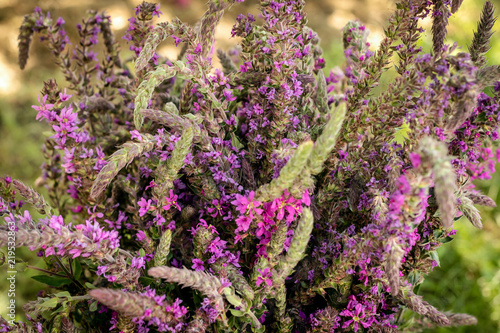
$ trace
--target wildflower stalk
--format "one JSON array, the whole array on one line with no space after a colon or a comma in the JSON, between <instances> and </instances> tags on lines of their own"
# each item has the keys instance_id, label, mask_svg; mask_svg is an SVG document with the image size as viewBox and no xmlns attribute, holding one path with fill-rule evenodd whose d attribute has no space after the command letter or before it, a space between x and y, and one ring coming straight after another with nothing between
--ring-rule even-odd
<instances>
[{"instance_id":1,"label":"wildflower stalk","mask_svg":"<svg viewBox=\"0 0 500 333\"><path fill-rule=\"evenodd\" d=\"M480 20L477 26L477 30L474 34L472 43L469 47L471 58L475 65L479 67L484 67L487 61L485 55L490 48L489 44L491 37L493 33L492 31L496 18L494 15L494 9L493 5L489 0L484 4Z\"/></svg>"},{"instance_id":2,"label":"wildflower stalk","mask_svg":"<svg viewBox=\"0 0 500 333\"><path fill-rule=\"evenodd\" d=\"M30 204L41 214L51 213L52 209L43 196L31 187L26 185L22 182L18 180L13 180L14 187L18 190L20 195Z\"/></svg>"},{"instance_id":3,"label":"wildflower stalk","mask_svg":"<svg viewBox=\"0 0 500 333\"><path fill-rule=\"evenodd\" d=\"M137 95L135 99L134 122L136 129L141 129L144 119L140 111L147 108L150 100L156 87L160 85L165 80L175 76L179 78L191 78L191 71L182 61L174 61L171 66L159 66L153 71L148 73L137 89Z\"/></svg>"},{"instance_id":4,"label":"wildflower stalk","mask_svg":"<svg viewBox=\"0 0 500 333\"><path fill-rule=\"evenodd\" d=\"M495 201L491 198L485 195L478 192L466 192L463 194L473 202L473 204L478 205L489 207L495 207L497 206Z\"/></svg>"},{"instance_id":5,"label":"wildflower stalk","mask_svg":"<svg viewBox=\"0 0 500 333\"><path fill-rule=\"evenodd\" d=\"M477 325L477 318L471 315L460 313L455 313L445 312L444 314L446 315L450 322L450 326L455 327L462 326Z\"/></svg>"},{"instance_id":6,"label":"wildflower stalk","mask_svg":"<svg viewBox=\"0 0 500 333\"><path fill-rule=\"evenodd\" d=\"M167 257L170 251L171 242L172 238L172 233L170 229L168 229L163 232L158 245L155 252L154 259L154 266L163 266L165 265L167 261Z\"/></svg>"},{"instance_id":7,"label":"wildflower stalk","mask_svg":"<svg viewBox=\"0 0 500 333\"><path fill-rule=\"evenodd\" d=\"M318 138L315 143L307 164L307 168L312 175L318 175L323 169L323 165L324 163L335 146L346 114L346 103L342 103L330 112L330 119L324 128L322 133Z\"/></svg>"},{"instance_id":8,"label":"wildflower stalk","mask_svg":"<svg viewBox=\"0 0 500 333\"><path fill-rule=\"evenodd\" d=\"M450 14L449 12L448 5L443 1L439 0L434 3L433 16L432 34L433 38L433 50L435 55L439 55L442 51L444 45L444 41L446 37L447 30L448 20Z\"/></svg>"},{"instance_id":9,"label":"wildflower stalk","mask_svg":"<svg viewBox=\"0 0 500 333\"><path fill-rule=\"evenodd\" d=\"M475 207L473 202L470 198L466 196L463 196L459 199L461 199L461 203L459 207L459 209L464 215L472 224L475 228L482 229L483 226L481 220L481 216L478 209Z\"/></svg>"},{"instance_id":10,"label":"wildflower stalk","mask_svg":"<svg viewBox=\"0 0 500 333\"><path fill-rule=\"evenodd\" d=\"M138 72L147 66L148 63L153 56L158 47L161 42L168 38L172 34L175 29L173 25L167 22L160 24L153 29L148 35L143 47L140 53L135 62L135 70Z\"/></svg>"},{"instance_id":11,"label":"wildflower stalk","mask_svg":"<svg viewBox=\"0 0 500 333\"><path fill-rule=\"evenodd\" d=\"M427 302L422 299L422 296L418 296L413 293L413 291L400 289L400 291L397 297L399 298L401 302L413 311L428 318L429 319L440 326L450 326L450 321L446 315L440 312L434 307Z\"/></svg>"},{"instance_id":12,"label":"wildflower stalk","mask_svg":"<svg viewBox=\"0 0 500 333\"><path fill-rule=\"evenodd\" d=\"M314 221L312 213L310 209L304 208L302 212L302 216L298 224L289 248L286 255L283 255L281 259L278 262L276 280L278 281L282 281L291 274L292 270L305 255L305 253L313 227Z\"/></svg>"},{"instance_id":13,"label":"wildflower stalk","mask_svg":"<svg viewBox=\"0 0 500 333\"><path fill-rule=\"evenodd\" d=\"M166 164L161 164L155 171L156 180L155 181L156 185L153 190L157 200L161 203L169 190L173 188L173 183L178 177L179 170L185 165L185 160L191 148L194 132L192 126L184 130L179 140L177 141L169 159Z\"/></svg>"},{"instance_id":14,"label":"wildflower stalk","mask_svg":"<svg viewBox=\"0 0 500 333\"><path fill-rule=\"evenodd\" d=\"M135 293L112 289L102 288L93 289L88 292L90 296L111 309L116 311L120 314L127 317L144 317L144 319L148 320L154 317L158 318L162 323L174 323L177 321L172 313L166 312L164 308L156 303L153 299ZM146 312L147 308L152 311L148 316Z\"/></svg>"},{"instance_id":15,"label":"wildflower stalk","mask_svg":"<svg viewBox=\"0 0 500 333\"><path fill-rule=\"evenodd\" d=\"M432 169L435 186L435 193L439 209L440 209L440 217L442 225L446 228L450 228L452 226L456 211L455 206L456 199L455 194L457 188L456 183L456 175L450 162L450 159L447 155L447 148L443 143L429 137L424 137L420 143L420 150Z\"/></svg>"},{"instance_id":16,"label":"wildflower stalk","mask_svg":"<svg viewBox=\"0 0 500 333\"><path fill-rule=\"evenodd\" d=\"M261 201L270 201L282 195L284 190L291 188L298 177L305 167L308 161L310 155L313 150L314 145L312 141L307 141L298 146L286 165L281 169L279 177L271 181L271 183L261 186L256 192L256 200Z\"/></svg>"},{"instance_id":17,"label":"wildflower stalk","mask_svg":"<svg viewBox=\"0 0 500 333\"><path fill-rule=\"evenodd\" d=\"M122 145L121 148L110 156L107 164L102 168L94 182L89 196L93 199L98 198L104 191L120 170L129 165L135 159L144 153L152 150L156 142L156 141L150 134L145 134L143 137L145 141L137 142L130 141Z\"/></svg>"},{"instance_id":18,"label":"wildflower stalk","mask_svg":"<svg viewBox=\"0 0 500 333\"><path fill-rule=\"evenodd\" d=\"M404 255L404 252L399 245L394 237L389 240L389 244L390 250L387 257L385 261L385 272L387 276L392 295L395 296L399 293L400 279L400 268L402 259Z\"/></svg>"},{"instance_id":19,"label":"wildflower stalk","mask_svg":"<svg viewBox=\"0 0 500 333\"><path fill-rule=\"evenodd\" d=\"M177 283L182 285L185 287L189 287L197 290L209 297L216 298L220 298L220 295L218 291L221 287L221 283L219 279L212 275L201 271L194 271L183 268L181 269L173 267L160 266L149 269L148 274L151 276L164 279L171 283Z\"/></svg>"},{"instance_id":20,"label":"wildflower stalk","mask_svg":"<svg viewBox=\"0 0 500 333\"><path fill-rule=\"evenodd\" d=\"M212 265L213 269L217 272L219 276L227 276L235 290L237 292L241 295L248 301L252 301L255 297L255 293L245 278L238 270L233 264L227 263L226 262L225 267L222 262L217 262Z\"/></svg>"}]
</instances>

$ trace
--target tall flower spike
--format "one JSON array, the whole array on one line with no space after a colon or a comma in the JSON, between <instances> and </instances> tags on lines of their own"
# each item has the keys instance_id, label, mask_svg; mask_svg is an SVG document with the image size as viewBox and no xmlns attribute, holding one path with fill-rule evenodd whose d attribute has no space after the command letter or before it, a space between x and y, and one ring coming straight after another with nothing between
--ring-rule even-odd
<instances>
[{"instance_id":1,"label":"tall flower spike","mask_svg":"<svg viewBox=\"0 0 500 333\"><path fill-rule=\"evenodd\" d=\"M456 200L455 193L457 188L456 185L456 175L450 160L451 159L447 154L447 148L445 144L430 137L424 137L420 143L420 149L426 161L432 169L435 186L435 193L439 209L440 209L440 217L442 225L446 228L451 227L456 213Z\"/></svg>"},{"instance_id":2,"label":"tall flower spike","mask_svg":"<svg viewBox=\"0 0 500 333\"><path fill-rule=\"evenodd\" d=\"M277 280L282 281L291 274L292 270L305 255L305 253L313 227L314 221L312 213L309 208L304 208L302 212L302 216L297 225L294 235L287 253L282 259L278 261Z\"/></svg>"},{"instance_id":3,"label":"tall flower spike","mask_svg":"<svg viewBox=\"0 0 500 333\"><path fill-rule=\"evenodd\" d=\"M471 199L474 204L489 207L495 207L497 206L495 201L491 198L487 196L480 193L468 192L466 192L465 195L467 198Z\"/></svg>"},{"instance_id":4,"label":"tall flower spike","mask_svg":"<svg viewBox=\"0 0 500 333\"><path fill-rule=\"evenodd\" d=\"M179 171L184 165L184 161L190 150L193 140L193 128L190 127L184 130L179 140L176 142L175 147L171 154L170 158L165 165L161 165L155 172L156 177L155 182L157 185L153 190L158 199L161 201L168 191L173 188L173 183L176 179Z\"/></svg>"},{"instance_id":5,"label":"tall flower spike","mask_svg":"<svg viewBox=\"0 0 500 333\"><path fill-rule=\"evenodd\" d=\"M148 152L153 149L156 141L150 134L144 134L143 136L145 140L141 142L135 142L131 141L122 145L120 149L111 155L107 164L100 171L93 184L90 195L94 200L102 194L109 184L121 169L129 165L136 158L145 152Z\"/></svg>"},{"instance_id":6,"label":"tall flower spike","mask_svg":"<svg viewBox=\"0 0 500 333\"><path fill-rule=\"evenodd\" d=\"M160 266L149 269L148 274L151 276L164 279L172 283L178 283L186 287L190 287L199 291L206 296L218 298L220 295L218 291L222 287L220 280L216 277L202 271L194 271L184 268L180 269L174 267Z\"/></svg>"},{"instance_id":7,"label":"tall flower spike","mask_svg":"<svg viewBox=\"0 0 500 333\"><path fill-rule=\"evenodd\" d=\"M467 219L471 222L473 226L481 230L483 226L481 220L481 216L478 210L474 205L473 201L469 198L465 196L461 197L461 203L459 207L459 208Z\"/></svg>"},{"instance_id":8,"label":"tall flower spike","mask_svg":"<svg viewBox=\"0 0 500 333\"><path fill-rule=\"evenodd\" d=\"M396 238L392 237L389 241L389 244L390 250L386 259L385 260L385 265L384 269L388 279L392 295L395 296L399 293L400 279L400 269L401 263L404 253L400 246L397 242Z\"/></svg>"},{"instance_id":9,"label":"tall flower spike","mask_svg":"<svg viewBox=\"0 0 500 333\"><path fill-rule=\"evenodd\" d=\"M226 75L237 72L237 69L235 65L229 56L223 51L219 49L218 51L217 49L217 55L221 64L223 69L223 73Z\"/></svg>"},{"instance_id":10,"label":"tall flower spike","mask_svg":"<svg viewBox=\"0 0 500 333\"><path fill-rule=\"evenodd\" d=\"M231 282L236 291L249 301L253 300L255 296L254 290L252 289L243 275L239 273L238 269L233 265L227 262L225 267L221 262L217 262L212 265L213 269L219 272L218 276L222 276L220 273L222 272L227 275L228 278Z\"/></svg>"},{"instance_id":11,"label":"tall flower spike","mask_svg":"<svg viewBox=\"0 0 500 333\"><path fill-rule=\"evenodd\" d=\"M160 85L165 80L175 76L178 78L183 78L185 79L191 76L191 70L185 66L184 62L178 61L174 61L171 66L159 66L153 71L146 76L137 89L137 94L135 99L134 122L136 129L141 129L145 117L139 111L147 108L156 87Z\"/></svg>"},{"instance_id":12,"label":"tall flower spike","mask_svg":"<svg viewBox=\"0 0 500 333\"><path fill-rule=\"evenodd\" d=\"M486 59L485 55L490 47L489 42L493 33L492 29L497 18L494 15L494 9L493 5L489 0L484 4L480 20L478 23L477 30L474 34L472 43L469 47L471 58L475 65L479 67L483 67L486 63Z\"/></svg>"},{"instance_id":13,"label":"tall flower spike","mask_svg":"<svg viewBox=\"0 0 500 333\"><path fill-rule=\"evenodd\" d=\"M31 15L26 15L22 24L20 28L20 32L18 38L19 42L18 43L19 52L18 61L20 69L24 69L26 65L29 55L29 51L32 38L33 34L33 29L35 25L35 18Z\"/></svg>"},{"instance_id":14,"label":"tall flower spike","mask_svg":"<svg viewBox=\"0 0 500 333\"><path fill-rule=\"evenodd\" d=\"M435 55L441 54L447 32L448 19L450 14L448 7L443 0L439 0L435 2L433 12L433 23L432 27L433 43L433 50Z\"/></svg>"},{"instance_id":15,"label":"tall flower spike","mask_svg":"<svg viewBox=\"0 0 500 333\"><path fill-rule=\"evenodd\" d=\"M407 290L400 290L400 291L397 297L401 300L401 302L413 311L428 318L432 321L440 326L450 326L450 321L446 315L440 312L434 307L422 299L422 296L419 296L413 293L413 291Z\"/></svg>"},{"instance_id":16,"label":"tall flower spike","mask_svg":"<svg viewBox=\"0 0 500 333\"><path fill-rule=\"evenodd\" d=\"M460 7L463 2L463 0L452 0L451 7L451 13L456 13Z\"/></svg>"},{"instance_id":17,"label":"tall flower spike","mask_svg":"<svg viewBox=\"0 0 500 333\"><path fill-rule=\"evenodd\" d=\"M450 322L450 326L456 327L460 326L477 325L477 318L471 315L459 313L453 313L445 312L444 314L446 315Z\"/></svg>"},{"instance_id":18,"label":"tall flower spike","mask_svg":"<svg viewBox=\"0 0 500 333\"><path fill-rule=\"evenodd\" d=\"M334 148L337 141L337 138L346 114L346 103L342 103L330 112L330 119L324 128L322 133L315 142L314 147L310 156L307 167L311 172L312 175L318 175L323 169L323 165Z\"/></svg>"},{"instance_id":19,"label":"tall flower spike","mask_svg":"<svg viewBox=\"0 0 500 333\"><path fill-rule=\"evenodd\" d=\"M103 288L99 288L88 291L90 296L111 309L116 311L121 314L128 317L145 317L144 319L148 320L154 317L158 318L163 323L174 323L179 322L172 313L166 312L164 307L157 304L154 300L149 297L130 292L126 292L119 290Z\"/></svg>"},{"instance_id":20,"label":"tall flower spike","mask_svg":"<svg viewBox=\"0 0 500 333\"><path fill-rule=\"evenodd\" d=\"M328 112L328 100L327 85L325 77L323 71L318 71L318 73L316 79L317 88L316 91L315 102L316 106L320 112L320 113L325 114Z\"/></svg>"},{"instance_id":21,"label":"tall flower spike","mask_svg":"<svg viewBox=\"0 0 500 333\"><path fill-rule=\"evenodd\" d=\"M162 266L166 264L168 253L169 255L171 243L172 237L172 233L170 229L167 229L162 235L154 256L154 265L157 266Z\"/></svg>"},{"instance_id":22,"label":"tall flower spike","mask_svg":"<svg viewBox=\"0 0 500 333\"><path fill-rule=\"evenodd\" d=\"M135 62L135 69L137 73L149 64L148 63L153 56L159 44L171 35L173 31L173 26L169 23L161 23L153 29L154 30L149 33L142 49L140 53Z\"/></svg>"},{"instance_id":23,"label":"tall flower spike","mask_svg":"<svg viewBox=\"0 0 500 333\"><path fill-rule=\"evenodd\" d=\"M307 141L298 146L288 162L280 171L279 177L271 181L271 183L261 186L256 192L256 200L261 201L270 201L282 195L284 190L292 187L301 173L303 172L314 145L312 141Z\"/></svg>"},{"instance_id":24,"label":"tall flower spike","mask_svg":"<svg viewBox=\"0 0 500 333\"><path fill-rule=\"evenodd\" d=\"M52 209L43 196L32 188L26 185L22 182L18 180L13 180L14 187L18 190L20 195L29 203L41 214L51 213Z\"/></svg>"},{"instance_id":25,"label":"tall flower spike","mask_svg":"<svg viewBox=\"0 0 500 333\"><path fill-rule=\"evenodd\" d=\"M232 6L235 0L212 0L208 2L209 9L205 13L201 20L200 27L199 36L199 40L201 44L201 54L204 58L208 56L211 51L213 47L215 31L218 24L223 15L224 11Z\"/></svg>"}]
</instances>

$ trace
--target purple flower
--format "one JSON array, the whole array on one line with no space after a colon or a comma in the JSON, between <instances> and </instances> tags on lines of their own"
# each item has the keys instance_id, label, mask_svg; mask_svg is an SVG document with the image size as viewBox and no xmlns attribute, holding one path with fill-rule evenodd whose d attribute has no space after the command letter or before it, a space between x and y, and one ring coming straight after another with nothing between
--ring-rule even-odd
<instances>
[{"instance_id":1,"label":"purple flower","mask_svg":"<svg viewBox=\"0 0 500 333\"><path fill-rule=\"evenodd\" d=\"M339 314L342 316L347 316L352 318L345 322L344 323L342 327L342 328L346 328L350 326L353 322L354 332L357 332L359 328L359 324L360 324L365 328L366 328L370 327L373 321L373 319L371 319L363 321L362 319L365 318L365 308L362 304L358 303L354 307L353 311L352 311L348 309L344 310Z\"/></svg>"},{"instance_id":2,"label":"purple flower","mask_svg":"<svg viewBox=\"0 0 500 333\"><path fill-rule=\"evenodd\" d=\"M263 211L262 209L258 208L261 204L261 202L259 201L254 201L255 192L251 191L248 196L248 198L239 194L236 194L236 200L230 202L234 205L236 205L241 214L245 214L248 208L250 218L254 219L253 213L256 213L257 215L261 215Z\"/></svg>"},{"instance_id":3,"label":"purple flower","mask_svg":"<svg viewBox=\"0 0 500 333\"><path fill-rule=\"evenodd\" d=\"M272 286L272 280L269 278L273 275L272 274L269 269L270 268L265 268L263 272L260 268L258 270L261 275L258 276L256 281L256 285L259 286L263 283L265 283L268 287Z\"/></svg>"},{"instance_id":4,"label":"purple flower","mask_svg":"<svg viewBox=\"0 0 500 333\"><path fill-rule=\"evenodd\" d=\"M173 194L173 190L170 190L170 195L169 197L165 197L165 199L167 203L166 205L162 207L164 210L168 210L172 207L170 206L174 206L180 211L181 211L181 207L180 206L177 202L178 196Z\"/></svg>"},{"instance_id":5,"label":"purple flower","mask_svg":"<svg viewBox=\"0 0 500 333\"><path fill-rule=\"evenodd\" d=\"M193 264L193 265L190 267L196 271L203 271L204 269L204 262L202 260L195 258L192 260Z\"/></svg>"},{"instance_id":6,"label":"purple flower","mask_svg":"<svg viewBox=\"0 0 500 333\"><path fill-rule=\"evenodd\" d=\"M38 97L39 106L32 105L32 108L39 112L38 113L36 117L36 120L41 120L39 119L44 118L50 121L55 117L55 113L51 112L52 107L53 108L54 104L48 104L46 103L48 95L44 95L41 102L39 96Z\"/></svg>"},{"instance_id":7,"label":"purple flower","mask_svg":"<svg viewBox=\"0 0 500 333\"><path fill-rule=\"evenodd\" d=\"M145 262L144 257L133 257L131 263L131 267L139 269L144 268L145 268Z\"/></svg>"},{"instance_id":8,"label":"purple flower","mask_svg":"<svg viewBox=\"0 0 500 333\"><path fill-rule=\"evenodd\" d=\"M136 239L141 242L142 241L146 239L147 237L147 236L143 230L139 230L141 231L138 231L136 235Z\"/></svg>"},{"instance_id":9,"label":"purple flower","mask_svg":"<svg viewBox=\"0 0 500 333\"><path fill-rule=\"evenodd\" d=\"M150 210L154 210L154 208L156 207L152 206L152 200L150 199L146 201L144 198L141 198L138 203L139 206L141 207L139 211L139 216L143 216Z\"/></svg>"}]
</instances>

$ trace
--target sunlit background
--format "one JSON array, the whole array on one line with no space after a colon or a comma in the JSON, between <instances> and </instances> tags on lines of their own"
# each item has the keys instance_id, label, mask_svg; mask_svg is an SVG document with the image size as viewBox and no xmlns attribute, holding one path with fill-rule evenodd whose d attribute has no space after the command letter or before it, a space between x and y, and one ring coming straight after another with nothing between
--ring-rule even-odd
<instances>
[{"instance_id":1,"label":"sunlit background","mask_svg":"<svg viewBox=\"0 0 500 333\"><path fill-rule=\"evenodd\" d=\"M32 12L36 5L56 17L62 16L66 22L66 29L70 37L76 34L75 24L79 23L88 9L105 10L112 18L114 32L118 39L123 36L134 8L141 2L137 0L121 1L101 0L97 1L51 0L34 1L0 0L0 175L9 175L32 185L39 175L42 158L40 149L44 138L44 131L50 130L46 125L35 120L36 113L31 107L35 102L45 80L55 77L58 82L63 83L64 79L57 69L51 54L35 37L26 69L22 72L17 65L17 41L18 29L25 15ZM473 314L478 318L479 324L475 327L470 327L430 330L426 332L500 332L500 208L482 210L484 229L477 231L464 217L455 224L458 231L454 241L443 246L439 251L441 264L425 281L418 292L439 310ZM343 54L340 39L342 27L350 20L357 18L365 24L370 31L369 41L374 49L381 41L386 20L395 6L391 0L307 0L306 9L311 27L316 30L321 38L328 69L343 65ZM465 50L472 39L473 31L480 16L483 0L465 0L460 10L450 18L448 43L457 42ZM185 22L194 24L205 11L205 1L194 0L161 1L162 21L178 17ZM236 43L236 39L230 38L230 30L237 15L241 13L258 13L258 1L248 1L234 6L224 17L216 31L217 48L227 49ZM28 300L35 299L38 290L44 286L29 278L37 272L29 269L17 275L17 313L22 320L21 306ZM500 174L496 173L490 181L476 183L479 188L499 203ZM493 37L491 50L488 55L490 64L500 64L500 32ZM31 265L42 265L27 249L18 249L18 261L29 261ZM160 54L174 59L178 51L172 43L166 42L160 47ZM6 293L0 293L0 314L5 315L8 298ZM421 45L427 51L431 50L430 33L426 33ZM0 267L0 286L5 286L4 273L6 267ZM127 44L122 40L121 50L128 50ZM500 1L494 1L495 6L500 13ZM429 29L431 21L424 21L424 27ZM390 70L385 77L392 76ZM24 269L20 263L18 271Z\"/></svg>"}]
</instances>

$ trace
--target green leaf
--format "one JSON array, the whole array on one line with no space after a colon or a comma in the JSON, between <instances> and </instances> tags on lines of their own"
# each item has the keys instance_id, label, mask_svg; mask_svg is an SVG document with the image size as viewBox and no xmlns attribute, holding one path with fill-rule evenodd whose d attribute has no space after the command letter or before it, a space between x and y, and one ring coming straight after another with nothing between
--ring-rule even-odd
<instances>
[{"instance_id":1,"label":"green leaf","mask_svg":"<svg viewBox=\"0 0 500 333\"><path fill-rule=\"evenodd\" d=\"M440 242L444 244L445 243L451 242L454 238L448 236L446 237L445 237L439 240Z\"/></svg>"},{"instance_id":2,"label":"green leaf","mask_svg":"<svg viewBox=\"0 0 500 333\"><path fill-rule=\"evenodd\" d=\"M51 308L56 307L58 303L58 298L56 297L48 300L41 304L40 303L40 307L44 307Z\"/></svg>"},{"instance_id":3,"label":"green leaf","mask_svg":"<svg viewBox=\"0 0 500 333\"><path fill-rule=\"evenodd\" d=\"M440 265L439 255L438 255L437 251L432 251L430 252L429 253L429 254L432 260L436 261L439 267Z\"/></svg>"},{"instance_id":4,"label":"green leaf","mask_svg":"<svg viewBox=\"0 0 500 333\"><path fill-rule=\"evenodd\" d=\"M155 282L155 279L149 277L145 277L143 276L144 277L139 277L139 282L144 286L148 286Z\"/></svg>"},{"instance_id":5,"label":"green leaf","mask_svg":"<svg viewBox=\"0 0 500 333\"><path fill-rule=\"evenodd\" d=\"M239 150L243 149L244 147L244 146L238 139L234 132L232 132L231 135L231 142L232 146L233 146Z\"/></svg>"},{"instance_id":6,"label":"green leaf","mask_svg":"<svg viewBox=\"0 0 500 333\"><path fill-rule=\"evenodd\" d=\"M99 302L95 301L89 306L89 311L93 312L97 310L97 303Z\"/></svg>"},{"instance_id":7,"label":"green leaf","mask_svg":"<svg viewBox=\"0 0 500 333\"><path fill-rule=\"evenodd\" d=\"M48 285L54 287L58 287L70 284L73 282L71 279L57 276L39 275L35 276L31 278L37 281Z\"/></svg>"},{"instance_id":8,"label":"green leaf","mask_svg":"<svg viewBox=\"0 0 500 333\"><path fill-rule=\"evenodd\" d=\"M78 258L74 259L73 258L72 265L73 275L75 279L75 280L79 280L80 277L82 272L82 268Z\"/></svg>"},{"instance_id":9,"label":"green leaf","mask_svg":"<svg viewBox=\"0 0 500 333\"><path fill-rule=\"evenodd\" d=\"M241 317L245 315L245 312L239 310L231 309L230 310L232 315L236 317Z\"/></svg>"},{"instance_id":10,"label":"green leaf","mask_svg":"<svg viewBox=\"0 0 500 333\"><path fill-rule=\"evenodd\" d=\"M96 287L92 284L88 282L85 282L85 286L90 289L95 289L98 287Z\"/></svg>"},{"instance_id":11,"label":"green leaf","mask_svg":"<svg viewBox=\"0 0 500 333\"><path fill-rule=\"evenodd\" d=\"M71 296L71 294L67 291L62 291L64 292L59 292L54 295L58 297L60 297L58 298L65 297L70 298Z\"/></svg>"}]
</instances>

